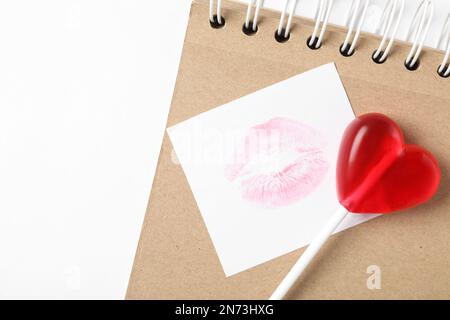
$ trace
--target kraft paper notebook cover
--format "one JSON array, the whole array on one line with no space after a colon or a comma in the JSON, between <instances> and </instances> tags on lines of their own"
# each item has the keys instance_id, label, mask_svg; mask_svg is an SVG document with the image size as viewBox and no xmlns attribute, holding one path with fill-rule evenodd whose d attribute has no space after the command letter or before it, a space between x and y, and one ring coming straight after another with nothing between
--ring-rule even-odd
<instances>
[{"instance_id":1,"label":"kraft paper notebook cover","mask_svg":"<svg viewBox=\"0 0 450 320\"><path fill-rule=\"evenodd\" d=\"M379 44L380 37L362 33L355 53L350 57L341 56L339 50L347 31L341 27L328 26L321 49L311 50L305 44L312 32L314 21L295 18L289 41L281 44L274 40L274 33L278 26L281 13L261 9L257 35L247 36L242 31L247 5L224 1L222 14L226 21L225 27L220 29L211 28L208 19L210 2L199 0L193 2L180 66L167 126L171 126L198 114L295 75L330 62L335 63L356 115L371 112L381 112L395 119L403 129L406 141L426 146L437 157L442 171L442 181L438 192L430 202L404 213L380 217L333 236L322 250L288 297L292 299L383 299L450 298L450 202L448 198L450 149L450 78L439 77L436 70L442 61L443 53L426 47L421 55L419 68L415 71L406 70L404 62L411 44L396 42L385 64L375 64L370 57ZM182 168L172 162L172 145L166 133L165 135L127 294L127 299L267 299L303 251L301 249L228 278L224 274ZM382 271L382 289L370 291L365 284L369 275L365 272L370 265L379 265Z\"/></svg>"}]
</instances>

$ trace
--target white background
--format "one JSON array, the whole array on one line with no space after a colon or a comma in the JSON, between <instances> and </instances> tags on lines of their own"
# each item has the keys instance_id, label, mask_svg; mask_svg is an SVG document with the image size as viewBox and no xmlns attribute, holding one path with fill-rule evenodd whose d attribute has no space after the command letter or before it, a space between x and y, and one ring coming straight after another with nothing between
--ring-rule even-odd
<instances>
[{"instance_id":1,"label":"white background","mask_svg":"<svg viewBox=\"0 0 450 320\"><path fill-rule=\"evenodd\" d=\"M153 176L170 99L191 0L40 0L0 1L0 298L123 298L125 293ZM450 9L450 0L435 0L436 10L428 44L434 45L444 20ZM336 6L331 17L332 22L344 22L344 14L350 5L350 0L336 0ZM407 8L399 37L406 35L408 23L419 0L407 0ZM381 11L382 0L374 0L368 15L369 26L373 28ZM313 17L316 1L300 0L297 13ZM266 0L267 5L283 6L283 0Z\"/></svg>"},{"instance_id":2,"label":"white background","mask_svg":"<svg viewBox=\"0 0 450 320\"><path fill-rule=\"evenodd\" d=\"M186 1L161 1L156 7L154 1L140 0L90 0L72 1L52 0L0 1L0 298L124 298L143 219L168 111L190 4Z\"/></svg>"}]
</instances>

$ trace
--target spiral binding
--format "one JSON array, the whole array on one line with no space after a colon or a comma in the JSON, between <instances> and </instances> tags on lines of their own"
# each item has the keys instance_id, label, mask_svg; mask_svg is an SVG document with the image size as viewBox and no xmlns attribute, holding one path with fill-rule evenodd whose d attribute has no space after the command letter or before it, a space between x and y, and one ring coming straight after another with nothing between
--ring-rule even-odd
<instances>
[{"instance_id":1,"label":"spiral binding","mask_svg":"<svg viewBox=\"0 0 450 320\"><path fill-rule=\"evenodd\" d=\"M283 42L288 40L290 36L290 31L292 23L292 19L296 9L298 1L297 0L293 0L291 4L291 0L286 0L285 6L281 14L280 19L279 25L276 31L275 35L275 39L280 42ZM289 16L285 26L284 23L285 18L290 2L291 6L289 12Z\"/></svg>"},{"instance_id":2,"label":"spiral binding","mask_svg":"<svg viewBox=\"0 0 450 320\"><path fill-rule=\"evenodd\" d=\"M365 0L364 4L362 7L362 13L361 10L361 0L353 0L346 20L346 24L348 31L345 39L340 49L341 54L348 57L354 54L357 43L367 11L368 6L369 4L369 0ZM356 22L357 23L356 32L350 45L350 41ZM360 20L357 22L358 18Z\"/></svg>"},{"instance_id":3,"label":"spiral binding","mask_svg":"<svg viewBox=\"0 0 450 320\"><path fill-rule=\"evenodd\" d=\"M437 44L437 48L441 48L442 43L443 45L446 38L446 50L445 55L441 63L438 68L438 74L442 77L449 77L450 75L450 60L449 62L450 56L450 15L449 13L445 22L440 36Z\"/></svg>"},{"instance_id":4,"label":"spiral binding","mask_svg":"<svg viewBox=\"0 0 450 320\"><path fill-rule=\"evenodd\" d=\"M212 27L215 28L220 28L224 26L225 24L225 20L222 16L221 11L221 0L217 0L216 13L215 15L214 12L214 0L210 0L209 13L209 21Z\"/></svg>"},{"instance_id":5,"label":"spiral binding","mask_svg":"<svg viewBox=\"0 0 450 320\"><path fill-rule=\"evenodd\" d=\"M405 0L388 0L383 11L380 21L376 29L376 33L382 36L380 44L372 56L373 61L380 64L386 61L394 44L400 23L403 17L405 5ZM405 67L409 70L415 70L419 67L420 57L427 36L429 31L434 12L433 0L422 0L417 9L410 25L407 38L412 44L410 51L405 60ZM354 54L364 21L366 16L369 0L353 0L346 21L347 33L344 41L339 50L341 54L348 57ZM328 23L334 0L318 0L315 17L315 24L312 35L308 38L307 45L312 49L317 49L321 47ZM279 24L275 32L275 39L279 42L289 41L293 17L299 0L285 0L285 5L281 13ZM437 46L438 49L443 45L446 49L442 63L438 66L437 73L444 78L450 77L450 13L443 27ZM258 31L258 19L264 0L249 0L246 16L243 26L243 32L250 36ZM210 0L209 20L212 27L219 28L225 25L225 20L221 13L221 0ZM214 10L214 2L217 3ZM288 17L286 22L286 14ZM252 18L253 8L254 13Z\"/></svg>"},{"instance_id":6,"label":"spiral binding","mask_svg":"<svg viewBox=\"0 0 450 320\"><path fill-rule=\"evenodd\" d=\"M383 63L385 62L392 47L397 33L400 22L402 19L404 11L404 0L390 0L386 5L383 12L382 16L375 32L383 35L382 41L381 41L379 46L373 55L373 61L377 63ZM389 37L390 39L386 47L385 44Z\"/></svg>"},{"instance_id":7,"label":"spiral binding","mask_svg":"<svg viewBox=\"0 0 450 320\"><path fill-rule=\"evenodd\" d=\"M244 33L249 34L247 35L253 34L257 32L257 27L259 12L262 6L263 0L250 0L248 5L246 17L243 28ZM253 7L255 6L255 2L256 2L256 6L254 14L253 19L251 19L251 15ZM251 29L250 27L250 23L252 24Z\"/></svg>"},{"instance_id":8,"label":"spiral binding","mask_svg":"<svg viewBox=\"0 0 450 320\"><path fill-rule=\"evenodd\" d=\"M325 33L329 18L334 1L335 0L320 0L317 6L315 18L316 23L312 34L307 43L309 48L314 49L319 49L322 43L323 37ZM319 35L318 36L319 28L322 23L322 27Z\"/></svg>"},{"instance_id":9,"label":"spiral binding","mask_svg":"<svg viewBox=\"0 0 450 320\"><path fill-rule=\"evenodd\" d=\"M414 16L408 33L407 40L414 42L405 62L405 66L410 70L414 70L417 69L420 54L423 48L424 42L429 30L433 16L434 10L434 6L432 0L423 0L420 4L416 11Z\"/></svg>"}]
</instances>

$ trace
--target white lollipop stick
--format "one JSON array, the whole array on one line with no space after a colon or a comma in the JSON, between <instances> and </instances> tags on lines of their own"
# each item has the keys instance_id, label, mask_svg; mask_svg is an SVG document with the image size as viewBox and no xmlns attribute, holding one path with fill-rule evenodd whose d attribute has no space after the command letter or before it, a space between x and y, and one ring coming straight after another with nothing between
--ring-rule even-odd
<instances>
[{"instance_id":1,"label":"white lollipop stick","mask_svg":"<svg viewBox=\"0 0 450 320\"><path fill-rule=\"evenodd\" d=\"M348 212L344 207L340 206L340 207L333 215L327 223L311 243L283 280L269 299L270 300L282 300L289 290L294 284L318 252L322 246L329 237L340 223L344 219Z\"/></svg>"}]
</instances>

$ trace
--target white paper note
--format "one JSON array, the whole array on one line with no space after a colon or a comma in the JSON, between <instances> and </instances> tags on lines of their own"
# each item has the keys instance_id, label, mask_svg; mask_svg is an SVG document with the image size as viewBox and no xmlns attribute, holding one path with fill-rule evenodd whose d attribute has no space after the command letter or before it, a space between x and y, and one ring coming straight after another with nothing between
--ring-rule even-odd
<instances>
[{"instance_id":1,"label":"white paper note","mask_svg":"<svg viewBox=\"0 0 450 320\"><path fill-rule=\"evenodd\" d=\"M304 246L309 243L339 206L335 189L335 165L341 136L346 126L355 117L334 64L331 63L291 78L189 119L168 129L175 153L173 160L181 163L226 275L232 275ZM342 223L339 231L370 219L375 215L351 216Z\"/></svg>"}]
</instances>

